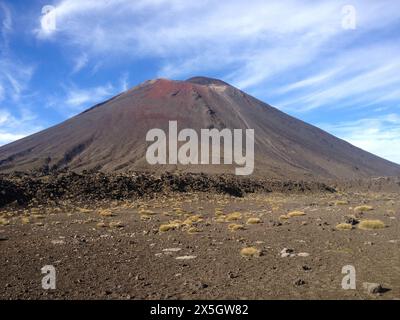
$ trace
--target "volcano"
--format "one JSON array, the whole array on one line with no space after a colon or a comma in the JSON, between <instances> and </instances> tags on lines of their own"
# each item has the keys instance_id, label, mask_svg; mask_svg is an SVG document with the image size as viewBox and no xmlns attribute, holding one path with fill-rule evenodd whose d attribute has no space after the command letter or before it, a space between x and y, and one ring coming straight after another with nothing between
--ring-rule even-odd
<instances>
[{"instance_id":1,"label":"volcano","mask_svg":"<svg viewBox=\"0 0 400 320\"><path fill-rule=\"evenodd\" d=\"M0 172L26 171L34 169L70 169L78 172L92 169L106 172L147 171L159 172L166 171L180 172L233 173L232 165L149 165L145 156L150 143L146 141L146 133L153 128L159 128L167 132L169 121L176 121L179 129L190 128L198 132L202 129L210 128L223 129L255 129L255 154L254 175L273 178L286 179L353 178L400 175L400 166L362 150L315 127L290 116L267 104L220 80L203 77L197 77L182 81L176 81L161 79L147 81L102 103L98 104L60 124L4 146L0 148Z\"/></svg>"}]
</instances>

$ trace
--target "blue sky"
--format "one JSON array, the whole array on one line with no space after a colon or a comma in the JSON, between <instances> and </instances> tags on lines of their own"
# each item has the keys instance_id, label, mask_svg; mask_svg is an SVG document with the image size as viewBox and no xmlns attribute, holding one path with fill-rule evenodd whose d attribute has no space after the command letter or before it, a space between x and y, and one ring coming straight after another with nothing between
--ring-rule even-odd
<instances>
[{"instance_id":1,"label":"blue sky","mask_svg":"<svg viewBox=\"0 0 400 320\"><path fill-rule=\"evenodd\" d=\"M0 146L60 122L85 109L145 80L162 77L180 80L199 75L219 78L294 116L318 126L364 149L396 162L400 163L400 4L397 0L325 1L291 1L257 0L248 2L237 0L223 1L211 0L199 1L175 0L48 0L44 1L0 0ZM48 27L41 10L46 4L54 7L55 29ZM349 21L356 24L349 28Z\"/></svg>"}]
</instances>

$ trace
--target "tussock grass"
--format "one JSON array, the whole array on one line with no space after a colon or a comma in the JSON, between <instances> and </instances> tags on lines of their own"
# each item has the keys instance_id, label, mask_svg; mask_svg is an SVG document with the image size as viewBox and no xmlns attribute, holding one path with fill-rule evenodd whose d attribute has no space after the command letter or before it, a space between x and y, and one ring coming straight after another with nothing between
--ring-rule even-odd
<instances>
[{"instance_id":1,"label":"tussock grass","mask_svg":"<svg viewBox=\"0 0 400 320\"><path fill-rule=\"evenodd\" d=\"M27 217L22 217L21 219L21 223L24 224L29 224L30 223L30 219Z\"/></svg>"},{"instance_id":2,"label":"tussock grass","mask_svg":"<svg viewBox=\"0 0 400 320\"><path fill-rule=\"evenodd\" d=\"M191 226L192 224L202 222L203 220L203 218L199 215L195 215L191 216L187 217L187 218L182 224L187 226Z\"/></svg>"},{"instance_id":3,"label":"tussock grass","mask_svg":"<svg viewBox=\"0 0 400 320\"><path fill-rule=\"evenodd\" d=\"M307 215L302 211L293 211L291 212L290 212L286 215L289 217L297 217Z\"/></svg>"},{"instance_id":4,"label":"tussock grass","mask_svg":"<svg viewBox=\"0 0 400 320\"><path fill-rule=\"evenodd\" d=\"M239 224L229 224L228 227L229 230L233 232L240 230L244 230L246 228L243 225Z\"/></svg>"},{"instance_id":5,"label":"tussock grass","mask_svg":"<svg viewBox=\"0 0 400 320\"><path fill-rule=\"evenodd\" d=\"M358 206L354 208L354 211L359 212L363 212L372 211L374 208L372 206L366 205L360 205L362 206Z\"/></svg>"},{"instance_id":6,"label":"tussock grass","mask_svg":"<svg viewBox=\"0 0 400 320\"><path fill-rule=\"evenodd\" d=\"M106 223L102 222L100 222L95 225L99 228L103 228L107 227Z\"/></svg>"},{"instance_id":7,"label":"tussock grass","mask_svg":"<svg viewBox=\"0 0 400 320\"><path fill-rule=\"evenodd\" d=\"M82 213L88 213L92 212L92 210L85 208L78 208L78 211Z\"/></svg>"},{"instance_id":8,"label":"tussock grass","mask_svg":"<svg viewBox=\"0 0 400 320\"><path fill-rule=\"evenodd\" d=\"M347 223L341 223L337 225L336 224L336 229L339 230L352 230L353 228L353 226L351 224Z\"/></svg>"},{"instance_id":9,"label":"tussock grass","mask_svg":"<svg viewBox=\"0 0 400 320\"><path fill-rule=\"evenodd\" d=\"M250 257L259 257L261 255L261 251L254 247L249 247L241 249L240 254L243 257L249 258Z\"/></svg>"},{"instance_id":10,"label":"tussock grass","mask_svg":"<svg viewBox=\"0 0 400 320\"><path fill-rule=\"evenodd\" d=\"M174 211L176 215L181 215L185 214L185 210L184 210L181 208L173 208Z\"/></svg>"},{"instance_id":11,"label":"tussock grass","mask_svg":"<svg viewBox=\"0 0 400 320\"><path fill-rule=\"evenodd\" d=\"M190 234L196 234L201 232L203 231L195 227L192 227L190 228L186 231Z\"/></svg>"},{"instance_id":12,"label":"tussock grass","mask_svg":"<svg viewBox=\"0 0 400 320\"><path fill-rule=\"evenodd\" d=\"M262 222L260 218L254 217L252 217L248 219L246 223L249 225L256 224L258 224Z\"/></svg>"},{"instance_id":13,"label":"tussock grass","mask_svg":"<svg viewBox=\"0 0 400 320\"><path fill-rule=\"evenodd\" d=\"M225 220L228 222L233 221L240 220L242 218L242 214L239 212L235 212L231 213L227 215Z\"/></svg>"},{"instance_id":14,"label":"tussock grass","mask_svg":"<svg viewBox=\"0 0 400 320\"><path fill-rule=\"evenodd\" d=\"M226 216L219 216L213 220L215 220L215 222L220 223L224 223L226 218Z\"/></svg>"},{"instance_id":15,"label":"tussock grass","mask_svg":"<svg viewBox=\"0 0 400 320\"><path fill-rule=\"evenodd\" d=\"M35 214L34 213L33 218L38 219L45 219L45 216L41 214Z\"/></svg>"},{"instance_id":16,"label":"tussock grass","mask_svg":"<svg viewBox=\"0 0 400 320\"><path fill-rule=\"evenodd\" d=\"M168 223L176 228L178 228L182 225L182 221L180 220L173 220Z\"/></svg>"},{"instance_id":17,"label":"tussock grass","mask_svg":"<svg viewBox=\"0 0 400 320\"><path fill-rule=\"evenodd\" d=\"M337 206L347 205L350 203L346 200L338 200L334 202L334 205Z\"/></svg>"},{"instance_id":18,"label":"tussock grass","mask_svg":"<svg viewBox=\"0 0 400 320\"><path fill-rule=\"evenodd\" d=\"M114 222L110 222L109 225L110 228L123 228L124 226L124 224L120 221L112 221Z\"/></svg>"},{"instance_id":19,"label":"tussock grass","mask_svg":"<svg viewBox=\"0 0 400 320\"><path fill-rule=\"evenodd\" d=\"M98 212L99 214L100 215L104 217L112 217L116 215L109 209L102 209Z\"/></svg>"},{"instance_id":20,"label":"tussock grass","mask_svg":"<svg viewBox=\"0 0 400 320\"><path fill-rule=\"evenodd\" d=\"M286 215L280 215L279 219L282 220L287 220L290 218Z\"/></svg>"},{"instance_id":21,"label":"tussock grass","mask_svg":"<svg viewBox=\"0 0 400 320\"><path fill-rule=\"evenodd\" d=\"M161 232L165 232L176 229L180 227L182 222L179 220L174 220L167 224L163 224L159 227L159 231Z\"/></svg>"},{"instance_id":22,"label":"tussock grass","mask_svg":"<svg viewBox=\"0 0 400 320\"><path fill-rule=\"evenodd\" d=\"M361 220L358 226L359 229L368 230L380 229L385 228L385 224L380 220Z\"/></svg>"},{"instance_id":23,"label":"tussock grass","mask_svg":"<svg viewBox=\"0 0 400 320\"><path fill-rule=\"evenodd\" d=\"M169 224L164 224L160 226L159 229L160 232L165 232L175 229L175 226L173 226Z\"/></svg>"},{"instance_id":24,"label":"tussock grass","mask_svg":"<svg viewBox=\"0 0 400 320\"><path fill-rule=\"evenodd\" d=\"M0 225L5 226L10 224L10 221L4 218L0 218Z\"/></svg>"}]
</instances>

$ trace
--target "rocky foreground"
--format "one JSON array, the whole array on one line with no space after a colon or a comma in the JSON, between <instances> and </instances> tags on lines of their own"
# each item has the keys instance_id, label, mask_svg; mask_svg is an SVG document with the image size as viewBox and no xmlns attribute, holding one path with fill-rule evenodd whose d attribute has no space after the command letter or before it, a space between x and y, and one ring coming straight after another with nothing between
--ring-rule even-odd
<instances>
[{"instance_id":1,"label":"rocky foreground","mask_svg":"<svg viewBox=\"0 0 400 320\"><path fill-rule=\"evenodd\" d=\"M395 183L385 190L383 181L374 182L365 190L336 185L335 189L319 183L287 183L235 180L231 177L209 177L201 175L178 175L166 174L158 177L145 174L136 174L121 176L64 173L56 175L22 175L4 176L0 179L3 205L0 211L0 298L5 299L275 299L400 299L400 202ZM56 290L43 290L41 267L53 265L56 271ZM342 268L349 265L354 267L356 289L344 290ZM371 190L378 185L378 191Z\"/></svg>"}]
</instances>

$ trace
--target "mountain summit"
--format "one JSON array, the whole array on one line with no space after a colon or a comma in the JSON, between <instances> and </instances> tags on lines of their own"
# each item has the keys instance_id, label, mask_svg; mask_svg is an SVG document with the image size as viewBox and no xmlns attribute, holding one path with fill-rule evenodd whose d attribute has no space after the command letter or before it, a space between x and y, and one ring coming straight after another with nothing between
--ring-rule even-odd
<instances>
[{"instance_id":1,"label":"mountain summit","mask_svg":"<svg viewBox=\"0 0 400 320\"><path fill-rule=\"evenodd\" d=\"M220 80L203 77L195 77L184 81L176 81L161 79L147 81L135 87L89 109L55 126L4 146L0 148L0 171L6 172L44 168L56 169L67 168L78 171L89 169L98 169L106 172L135 170L156 171L181 171L215 173L233 173L231 165L149 165L145 159L146 150L150 143L146 141L146 134L150 129L159 128L168 131L169 121L177 121L179 130L190 128L196 130L211 128L224 129L255 129L255 175L269 177L291 179L318 178L351 178L400 175L400 166L366 152L315 127L288 115Z\"/></svg>"}]
</instances>

